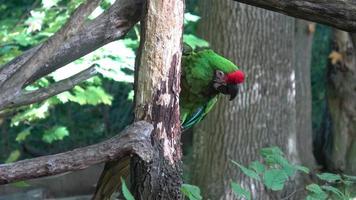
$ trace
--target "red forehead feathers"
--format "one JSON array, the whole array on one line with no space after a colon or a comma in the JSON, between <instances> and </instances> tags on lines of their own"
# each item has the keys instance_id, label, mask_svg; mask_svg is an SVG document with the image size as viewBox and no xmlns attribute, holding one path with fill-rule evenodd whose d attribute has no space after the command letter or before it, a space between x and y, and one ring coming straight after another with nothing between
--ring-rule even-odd
<instances>
[{"instance_id":1,"label":"red forehead feathers","mask_svg":"<svg viewBox=\"0 0 356 200\"><path fill-rule=\"evenodd\" d=\"M237 70L237 71L232 72L226 75L226 82L232 84L239 84L243 82L244 82L245 76L245 75L241 70Z\"/></svg>"}]
</instances>

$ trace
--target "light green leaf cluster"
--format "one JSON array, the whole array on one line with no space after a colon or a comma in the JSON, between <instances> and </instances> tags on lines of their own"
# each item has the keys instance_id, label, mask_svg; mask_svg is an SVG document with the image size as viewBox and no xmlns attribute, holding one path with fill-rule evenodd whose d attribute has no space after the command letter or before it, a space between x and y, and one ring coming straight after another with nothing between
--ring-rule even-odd
<instances>
[{"instance_id":1,"label":"light green leaf cluster","mask_svg":"<svg viewBox=\"0 0 356 200\"><path fill-rule=\"evenodd\" d=\"M188 35L183 35L183 41L194 49L198 47L209 47L209 43L206 41L191 34L186 34Z\"/></svg>"},{"instance_id":2,"label":"light green leaf cluster","mask_svg":"<svg viewBox=\"0 0 356 200\"><path fill-rule=\"evenodd\" d=\"M47 9L51 9L50 8L57 5L60 0L42 0L42 2L43 8Z\"/></svg>"},{"instance_id":3,"label":"light green leaf cluster","mask_svg":"<svg viewBox=\"0 0 356 200\"><path fill-rule=\"evenodd\" d=\"M49 143L49 144L55 142L53 141L63 140L64 137L69 136L69 132L66 127L62 126L55 126L48 130L43 134L42 139L44 142Z\"/></svg>"},{"instance_id":4,"label":"light green leaf cluster","mask_svg":"<svg viewBox=\"0 0 356 200\"><path fill-rule=\"evenodd\" d=\"M5 163L10 163L14 162L18 160L21 154L19 150L15 150L13 151L12 151L6 160Z\"/></svg>"},{"instance_id":5,"label":"light green leaf cluster","mask_svg":"<svg viewBox=\"0 0 356 200\"><path fill-rule=\"evenodd\" d=\"M44 103L31 105L26 109L22 112L20 112L14 116L11 120L11 125L13 126L17 126L22 122L31 122L38 119L43 119L47 117L49 113L48 112L50 105L49 101L45 101Z\"/></svg>"},{"instance_id":6,"label":"light green leaf cluster","mask_svg":"<svg viewBox=\"0 0 356 200\"><path fill-rule=\"evenodd\" d=\"M25 129L19 133L17 135L15 140L20 143L21 142L25 141L28 135L29 136L31 133L31 127L26 129Z\"/></svg>"}]
</instances>

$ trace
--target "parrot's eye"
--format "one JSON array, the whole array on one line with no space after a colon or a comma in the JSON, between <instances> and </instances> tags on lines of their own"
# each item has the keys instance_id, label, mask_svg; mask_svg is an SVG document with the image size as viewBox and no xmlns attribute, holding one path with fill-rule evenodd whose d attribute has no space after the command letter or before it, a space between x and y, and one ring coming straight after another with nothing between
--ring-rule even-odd
<instances>
[{"instance_id":1,"label":"parrot's eye","mask_svg":"<svg viewBox=\"0 0 356 200\"><path fill-rule=\"evenodd\" d=\"M216 70L215 75L216 73L216 78L221 79L223 79L225 75L224 72L220 71L221 70Z\"/></svg>"}]
</instances>

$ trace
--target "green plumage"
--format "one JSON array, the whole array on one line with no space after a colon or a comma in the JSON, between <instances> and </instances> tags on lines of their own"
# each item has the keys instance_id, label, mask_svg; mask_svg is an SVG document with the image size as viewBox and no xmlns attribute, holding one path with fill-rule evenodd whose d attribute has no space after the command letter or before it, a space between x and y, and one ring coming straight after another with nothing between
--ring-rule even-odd
<instances>
[{"instance_id":1,"label":"green plumage","mask_svg":"<svg viewBox=\"0 0 356 200\"><path fill-rule=\"evenodd\" d=\"M238 70L238 67L230 61L211 50L203 50L199 51L194 51L184 52L182 60L182 74L181 85L180 104L181 120L183 129L189 128L203 119L216 103L218 94L213 87L213 82L215 71L219 70L227 74Z\"/></svg>"}]
</instances>

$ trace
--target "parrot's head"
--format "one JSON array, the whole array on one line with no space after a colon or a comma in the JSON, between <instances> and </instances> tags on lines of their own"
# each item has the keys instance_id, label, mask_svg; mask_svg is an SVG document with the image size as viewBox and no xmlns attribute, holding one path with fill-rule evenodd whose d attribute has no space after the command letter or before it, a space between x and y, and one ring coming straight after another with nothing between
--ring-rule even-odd
<instances>
[{"instance_id":1,"label":"parrot's head","mask_svg":"<svg viewBox=\"0 0 356 200\"><path fill-rule=\"evenodd\" d=\"M230 101L234 99L237 95L238 91L238 85L244 82L245 76L244 72L240 71L242 70L237 70L233 72L225 74L223 71L217 70L215 72L214 82L213 85L214 89L220 93L227 95L230 95Z\"/></svg>"}]
</instances>

